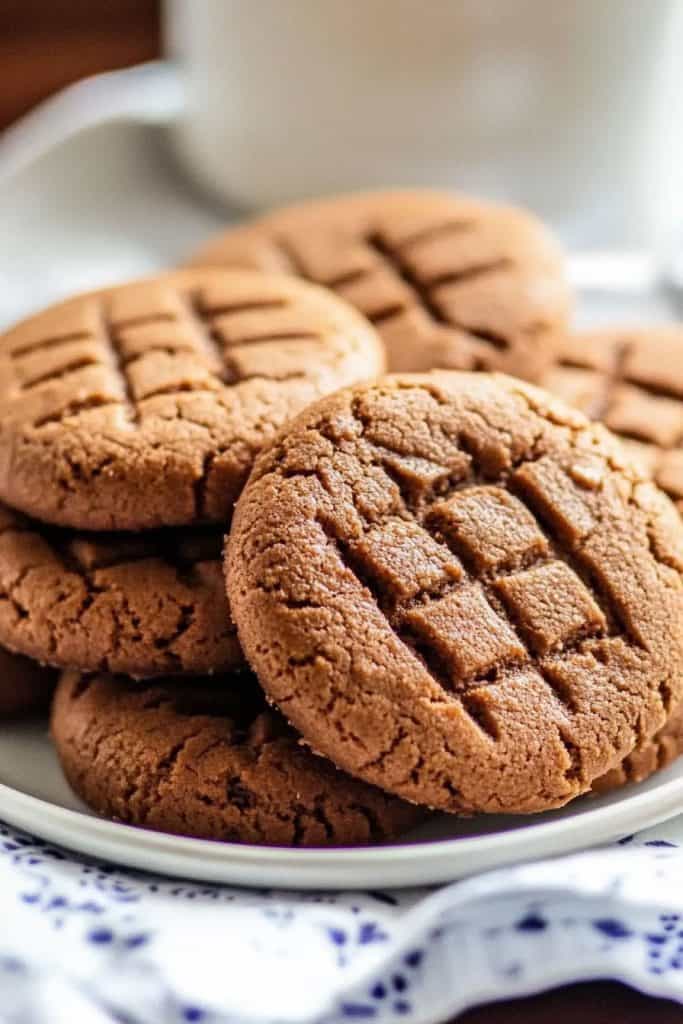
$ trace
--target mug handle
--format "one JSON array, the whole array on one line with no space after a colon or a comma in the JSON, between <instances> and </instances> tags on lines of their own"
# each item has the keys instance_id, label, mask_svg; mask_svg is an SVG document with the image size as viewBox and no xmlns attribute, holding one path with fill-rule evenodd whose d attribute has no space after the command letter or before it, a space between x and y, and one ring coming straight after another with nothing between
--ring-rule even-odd
<instances>
[{"instance_id":1,"label":"mug handle","mask_svg":"<svg viewBox=\"0 0 683 1024\"><path fill-rule=\"evenodd\" d=\"M107 122L125 120L154 124L166 123L174 119L185 107L186 97L183 78L178 65L170 61L158 60L115 71L98 74L81 80L65 88L40 104L15 124L0 134L0 182L7 181L39 159L47 152L67 139L88 129Z\"/></svg>"}]
</instances>

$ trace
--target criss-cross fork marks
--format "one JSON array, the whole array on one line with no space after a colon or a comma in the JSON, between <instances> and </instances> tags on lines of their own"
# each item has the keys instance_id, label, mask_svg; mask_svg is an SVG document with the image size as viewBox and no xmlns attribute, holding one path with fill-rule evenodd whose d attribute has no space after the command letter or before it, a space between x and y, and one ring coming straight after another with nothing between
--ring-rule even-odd
<instances>
[{"instance_id":1,"label":"criss-cross fork marks","mask_svg":"<svg viewBox=\"0 0 683 1024\"><path fill-rule=\"evenodd\" d=\"M593 418L601 420L627 443L632 454L664 490L683 507L683 428L683 333L665 329L646 333L608 332L567 337L557 366L548 375L544 383L549 389Z\"/></svg>"},{"instance_id":2,"label":"criss-cross fork marks","mask_svg":"<svg viewBox=\"0 0 683 1024\"><path fill-rule=\"evenodd\" d=\"M13 361L18 392L37 402L33 423L37 428L90 409L113 405L122 408L129 425L138 425L147 400L163 395L172 396L190 392L213 392L255 377L287 379L304 374L312 346L319 346L321 336L284 297L208 303L198 292L174 292L164 308L138 311L132 315L118 314L105 300L89 311L88 328L30 341L14 350Z\"/></svg>"},{"instance_id":3,"label":"criss-cross fork marks","mask_svg":"<svg viewBox=\"0 0 683 1024\"><path fill-rule=\"evenodd\" d=\"M285 267L292 272L333 289L362 312L376 325L380 326L395 318L416 313L425 317L425 326L462 331L488 348L505 349L509 347L508 339L497 332L472 327L458 321L453 305L446 300L446 288L512 268L511 259L497 255L487 256L473 253L464 259L459 252L461 244L466 247L470 238L476 238L477 223L463 218L429 226L398 241L390 240L380 231L360 235L355 239L323 245L316 239L309 245L306 238L276 240Z\"/></svg>"},{"instance_id":4,"label":"criss-cross fork marks","mask_svg":"<svg viewBox=\"0 0 683 1024\"><path fill-rule=\"evenodd\" d=\"M608 585L598 579L590 558L565 546L547 525L541 525L541 516L532 499L513 488L468 480L418 513L409 508L367 525L361 539L350 540L327 518L320 523L347 568L367 588L397 637L420 659L436 683L456 697L481 728L495 738L496 727L478 697L481 687L530 671L541 677L570 715L575 711L574 697L557 666L592 642L608 643L616 638L632 646L639 645L619 613Z\"/></svg>"},{"instance_id":5,"label":"criss-cross fork marks","mask_svg":"<svg viewBox=\"0 0 683 1024\"><path fill-rule=\"evenodd\" d=\"M557 367L548 377L548 385L568 400L579 406L592 417L603 420L610 429L624 437L666 448L679 447L683 442L683 331L678 337L671 332L659 336L654 331L651 336L607 334L566 339Z\"/></svg>"},{"instance_id":6,"label":"criss-cross fork marks","mask_svg":"<svg viewBox=\"0 0 683 1024\"><path fill-rule=\"evenodd\" d=\"M507 349L509 342L501 335L491 331L475 330L457 320L452 309L439 299L439 289L449 285L456 285L508 269L511 265L508 259L502 258L474 261L456 270L437 269L430 271L419 258L411 258L410 251L411 242L395 247L389 246L381 236L374 235L367 238L366 242L376 253L387 269L407 290L404 300L386 304L384 309L370 315L371 321L377 325L405 312L414 304L422 308L436 325L463 331L479 342L500 349ZM416 242L421 243L426 240L421 236Z\"/></svg>"}]
</instances>

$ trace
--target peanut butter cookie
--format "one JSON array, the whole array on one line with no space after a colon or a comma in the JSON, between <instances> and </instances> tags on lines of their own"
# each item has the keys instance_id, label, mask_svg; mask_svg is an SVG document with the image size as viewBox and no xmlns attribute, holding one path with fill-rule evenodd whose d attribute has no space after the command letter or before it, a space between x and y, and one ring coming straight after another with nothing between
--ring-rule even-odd
<instances>
[{"instance_id":1,"label":"peanut butter cookie","mask_svg":"<svg viewBox=\"0 0 683 1024\"><path fill-rule=\"evenodd\" d=\"M594 419L600 419L617 435L631 454L683 511L683 325L645 328L607 329L566 336L562 343L557 363L545 376L544 386Z\"/></svg>"},{"instance_id":2,"label":"peanut butter cookie","mask_svg":"<svg viewBox=\"0 0 683 1024\"><path fill-rule=\"evenodd\" d=\"M0 644L49 665L118 672L136 677L221 671L244 664L226 599L221 560L223 533L216 527L143 532L139 534L105 534L78 532L36 523L0 504Z\"/></svg>"},{"instance_id":3,"label":"peanut butter cookie","mask_svg":"<svg viewBox=\"0 0 683 1024\"><path fill-rule=\"evenodd\" d=\"M356 845L384 840L408 829L424 817L424 812L347 776L301 746L296 735L276 712L269 709L253 677L158 681L137 685L122 678L64 673L58 685L52 712L52 733L66 777L73 788L93 809L108 817L152 829L216 840L290 846Z\"/></svg>"},{"instance_id":4,"label":"peanut butter cookie","mask_svg":"<svg viewBox=\"0 0 683 1024\"><path fill-rule=\"evenodd\" d=\"M79 296L30 318L0 336L0 500L38 519L78 529L123 530L227 521L257 451L291 415L319 396L362 377L375 376L383 367L382 345L368 322L329 292L289 278L237 271L196 270L176 273Z\"/></svg>"},{"instance_id":5,"label":"peanut butter cookie","mask_svg":"<svg viewBox=\"0 0 683 1024\"><path fill-rule=\"evenodd\" d=\"M683 589L683 526L671 502L628 461L606 430L538 389L503 376L449 372L388 378L338 392L311 406L284 429L258 460L238 504L228 546L228 590L243 649L264 687L308 742L344 770L410 800L452 812L534 812L558 806L578 795L662 726L683 695Z\"/></svg>"},{"instance_id":6,"label":"peanut butter cookie","mask_svg":"<svg viewBox=\"0 0 683 1024\"><path fill-rule=\"evenodd\" d=\"M238 266L284 271L331 288L374 322L386 346L390 370L398 371L428 370L435 367L477 370L500 370L535 382L550 364L560 335L566 330L570 301L560 249L539 220L526 212L447 193L413 190L346 195L277 210L256 221L230 229L199 251L192 260L195 265Z\"/></svg>"}]
</instances>

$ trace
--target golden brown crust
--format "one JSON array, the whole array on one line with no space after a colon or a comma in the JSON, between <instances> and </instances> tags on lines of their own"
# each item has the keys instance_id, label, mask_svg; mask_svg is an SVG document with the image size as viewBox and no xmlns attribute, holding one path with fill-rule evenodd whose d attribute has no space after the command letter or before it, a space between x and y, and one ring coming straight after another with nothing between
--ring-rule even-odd
<instances>
[{"instance_id":1,"label":"golden brown crust","mask_svg":"<svg viewBox=\"0 0 683 1024\"><path fill-rule=\"evenodd\" d=\"M94 809L103 815L146 828L216 840L292 846L352 845L380 841L406 830L424 817L424 812L347 776L301 746L297 737L276 712L267 709L260 690L252 677L157 681L139 685L121 678L65 673L58 684L52 715L52 733L64 771L73 789Z\"/></svg>"},{"instance_id":2,"label":"golden brown crust","mask_svg":"<svg viewBox=\"0 0 683 1024\"><path fill-rule=\"evenodd\" d=\"M221 560L223 532L215 527L144 532L137 534L89 534L36 523L0 504L0 644L49 665L124 673L139 678L165 674L197 674L242 666L243 658L226 599Z\"/></svg>"},{"instance_id":3,"label":"golden brown crust","mask_svg":"<svg viewBox=\"0 0 683 1024\"><path fill-rule=\"evenodd\" d=\"M253 272L204 269L178 272L77 297L51 308L9 330L0 339L0 499L38 519L79 529L120 530L227 521L257 451L283 422L317 396L382 370L382 344L365 320L330 293L290 278Z\"/></svg>"},{"instance_id":4,"label":"golden brown crust","mask_svg":"<svg viewBox=\"0 0 683 1024\"><path fill-rule=\"evenodd\" d=\"M346 770L403 797L449 811L531 812L561 805L580 793L660 728L682 694L683 612L682 590L683 526L670 503L626 461L606 431L543 392L508 377L445 372L383 379L329 396L298 416L260 457L236 509L227 558L230 601L244 651L266 690L310 744Z\"/></svg>"},{"instance_id":5,"label":"golden brown crust","mask_svg":"<svg viewBox=\"0 0 683 1024\"><path fill-rule=\"evenodd\" d=\"M530 380L538 380L551 361L560 336L567 328L570 299L560 249L541 223L526 212L442 192L411 190L346 195L280 209L244 226L230 229L201 249L193 258L193 265L242 266L289 272L334 289L343 298L352 303L375 324L386 345L390 370L421 371L436 367L503 371Z\"/></svg>"}]
</instances>

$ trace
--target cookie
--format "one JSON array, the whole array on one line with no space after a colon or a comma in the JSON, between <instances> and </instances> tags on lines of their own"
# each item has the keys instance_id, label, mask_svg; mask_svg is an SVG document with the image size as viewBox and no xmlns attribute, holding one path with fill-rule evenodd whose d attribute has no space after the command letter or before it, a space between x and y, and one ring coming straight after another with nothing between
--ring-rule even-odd
<instances>
[{"instance_id":1,"label":"cookie","mask_svg":"<svg viewBox=\"0 0 683 1024\"><path fill-rule=\"evenodd\" d=\"M257 451L282 423L316 397L363 377L375 376L384 366L381 342L365 320L330 293L290 278L216 269L178 272L73 298L21 323L0 338L0 499L37 519L78 529L123 530L227 521Z\"/></svg>"},{"instance_id":2,"label":"cookie","mask_svg":"<svg viewBox=\"0 0 683 1024\"><path fill-rule=\"evenodd\" d=\"M567 336L562 343L557 364L545 375L544 386L593 418L602 420L622 441L629 451L683 512L683 325L641 328L608 329Z\"/></svg>"},{"instance_id":3,"label":"cookie","mask_svg":"<svg viewBox=\"0 0 683 1024\"><path fill-rule=\"evenodd\" d=\"M122 678L67 672L60 678L53 706L51 731L66 777L76 793L102 815L147 828L215 840L294 846L354 845L380 841L403 832L424 817L424 812L347 776L302 747L296 735L276 712L269 709L253 677L201 679L134 684Z\"/></svg>"},{"instance_id":4,"label":"cookie","mask_svg":"<svg viewBox=\"0 0 683 1024\"><path fill-rule=\"evenodd\" d=\"M144 532L139 534L90 534L41 525L0 505L0 642L12 650L53 666L117 672L140 678L165 674L197 674L241 666L243 658L226 600L221 561L223 534L217 527Z\"/></svg>"},{"instance_id":5,"label":"cookie","mask_svg":"<svg viewBox=\"0 0 683 1024\"><path fill-rule=\"evenodd\" d=\"M500 375L445 373L393 377L337 392L300 414L259 458L236 510L228 546L227 587L243 650L266 690L305 739L344 770L410 800L452 812L534 812L565 804L661 727L683 693L680 664L683 651L683 525L670 502L627 461L607 431L540 390Z\"/></svg>"},{"instance_id":6,"label":"cookie","mask_svg":"<svg viewBox=\"0 0 683 1024\"><path fill-rule=\"evenodd\" d=\"M281 209L243 227L232 228L202 249L193 259L194 264L244 266L286 271L332 288L374 322L386 346L390 370L419 371L436 367L502 371L536 381L551 361L559 335L565 333L570 302L561 253L543 225L527 212L472 200L453 194L425 191L392 191L342 196Z\"/></svg>"},{"instance_id":7,"label":"cookie","mask_svg":"<svg viewBox=\"0 0 683 1024\"><path fill-rule=\"evenodd\" d=\"M13 654L0 647L0 719L22 717L48 708L55 680L55 673L27 659Z\"/></svg>"},{"instance_id":8,"label":"cookie","mask_svg":"<svg viewBox=\"0 0 683 1024\"><path fill-rule=\"evenodd\" d=\"M673 712L665 725L653 738L642 743L619 765L594 782L592 789L596 794L609 792L626 784L643 781L656 772L668 766L683 753L683 707L679 707Z\"/></svg>"}]
</instances>

